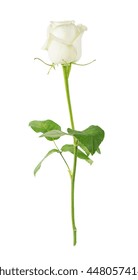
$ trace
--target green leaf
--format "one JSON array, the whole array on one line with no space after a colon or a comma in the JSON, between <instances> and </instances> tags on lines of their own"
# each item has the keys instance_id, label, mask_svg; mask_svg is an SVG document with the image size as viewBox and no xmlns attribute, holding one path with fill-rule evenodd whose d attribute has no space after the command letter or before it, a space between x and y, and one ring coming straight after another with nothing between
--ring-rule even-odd
<instances>
[{"instance_id":1,"label":"green leaf","mask_svg":"<svg viewBox=\"0 0 138 280\"><path fill-rule=\"evenodd\" d=\"M38 171L41 167L42 162L49 156L54 153L57 152L55 153L60 153L60 151L56 149L53 149L49 151L45 156L39 163L35 168L34 171L34 177Z\"/></svg>"},{"instance_id":2,"label":"green leaf","mask_svg":"<svg viewBox=\"0 0 138 280\"><path fill-rule=\"evenodd\" d=\"M101 154L100 148L98 146L97 153Z\"/></svg>"},{"instance_id":3,"label":"green leaf","mask_svg":"<svg viewBox=\"0 0 138 280\"><path fill-rule=\"evenodd\" d=\"M61 127L58 124L51 120L39 121L33 120L35 121L31 121L29 124L29 125L34 131L38 133L40 132L44 133L48 132L52 130L57 130L61 131ZM48 137L46 137L48 141L49 140L52 141L59 138L59 136L57 137L53 137L52 139Z\"/></svg>"},{"instance_id":4,"label":"green leaf","mask_svg":"<svg viewBox=\"0 0 138 280\"><path fill-rule=\"evenodd\" d=\"M38 133L39 132L45 133L52 130L61 130L61 128L58 124L51 120L39 121L33 120L35 121L31 121L29 124L29 125L34 131Z\"/></svg>"},{"instance_id":5,"label":"green leaf","mask_svg":"<svg viewBox=\"0 0 138 280\"><path fill-rule=\"evenodd\" d=\"M90 153L86 146L85 146L80 142L78 140L78 145L80 146L83 151L84 149L84 151L88 157L90 154Z\"/></svg>"},{"instance_id":6,"label":"green leaf","mask_svg":"<svg viewBox=\"0 0 138 280\"><path fill-rule=\"evenodd\" d=\"M67 135L69 134L63 132L59 130L52 130L50 131L49 131L41 135L40 137L47 137L45 138L49 137L47 138L57 139L62 136Z\"/></svg>"},{"instance_id":7,"label":"green leaf","mask_svg":"<svg viewBox=\"0 0 138 280\"><path fill-rule=\"evenodd\" d=\"M99 146L103 140L104 138L104 131L99 127L93 125L82 131L73 130L69 128L67 130L69 134L70 135L74 136L77 140L87 148L92 155L96 152Z\"/></svg>"},{"instance_id":8,"label":"green leaf","mask_svg":"<svg viewBox=\"0 0 138 280\"><path fill-rule=\"evenodd\" d=\"M87 146L86 148L82 143L78 141L78 145L83 149L81 150L85 150L84 151L87 155L88 157L90 154L90 153L88 149L87 150ZM100 148L98 146L97 153L101 154Z\"/></svg>"},{"instance_id":9,"label":"green leaf","mask_svg":"<svg viewBox=\"0 0 138 280\"><path fill-rule=\"evenodd\" d=\"M92 164L93 162L88 156L81 151L82 150L77 149L77 156L78 158L86 160L89 164ZM69 152L73 154L74 154L74 146L70 144L67 144L65 145L61 148L62 153L63 152Z\"/></svg>"}]
</instances>

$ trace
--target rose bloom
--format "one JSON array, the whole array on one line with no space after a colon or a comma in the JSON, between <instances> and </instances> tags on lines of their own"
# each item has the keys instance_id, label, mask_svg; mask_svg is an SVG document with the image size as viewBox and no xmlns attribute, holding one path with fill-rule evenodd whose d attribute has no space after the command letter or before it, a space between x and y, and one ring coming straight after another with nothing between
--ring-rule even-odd
<instances>
[{"instance_id":1,"label":"rose bloom","mask_svg":"<svg viewBox=\"0 0 138 280\"><path fill-rule=\"evenodd\" d=\"M88 29L83 25L80 24L76 26L74 21L72 21L54 22L52 21L48 28L47 36L47 40L44 46L43 47L44 50L47 50L52 63L57 64L63 64L68 63L75 62L79 60L81 56L81 38L84 32L84 31Z\"/></svg>"}]
</instances>

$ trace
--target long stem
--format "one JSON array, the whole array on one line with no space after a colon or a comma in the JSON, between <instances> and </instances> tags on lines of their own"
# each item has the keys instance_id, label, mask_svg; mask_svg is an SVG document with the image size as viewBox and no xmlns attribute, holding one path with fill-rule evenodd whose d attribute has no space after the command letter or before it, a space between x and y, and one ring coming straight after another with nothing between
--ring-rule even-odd
<instances>
[{"instance_id":1,"label":"long stem","mask_svg":"<svg viewBox=\"0 0 138 280\"><path fill-rule=\"evenodd\" d=\"M71 216L72 220L73 236L73 245L75 246L77 242L77 229L75 223L75 207L74 198L75 182L76 169L77 163L77 145L75 146L74 144L74 155L73 170L71 182Z\"/></svg>"},{"instance_id":2,"label":"long stem","mask_svg":"<svg viewBox=\"0 0 138 280\"><path fill-rule=\"evenodd\" d=\"M72 222L73 236L73 245L75 246L77 242L77 229L75 223L75 204L74 199L75 181L76 170L77 162L77 142L75 138L74 139L74 155L73 170L71 178L71 218ZM62 67L63 69L63 73L65 85L66 94L68 106L70 119L71 124L71 128L73 129L75 128L73 116L71 103L70 96L69 87L69 83L68 81L69 75L71 68L71 64L67 65L63 65Z\"/></svg>"},{"instance_id":3,"label":"long stem","mask_svg":"<svg viewBox=\"0 0 138 280\"><path fill-rule=\"evenodd\" d=\"M71 67L70 63L69 65L63 65L62 68L63 66L63 71L65 86L67 100L69 112L70 120L71 124L71 128L73 129L75 128L74 123L72 108L71 103L69 88L69 85L68 80Z\"/></svg>"}]
</instances>

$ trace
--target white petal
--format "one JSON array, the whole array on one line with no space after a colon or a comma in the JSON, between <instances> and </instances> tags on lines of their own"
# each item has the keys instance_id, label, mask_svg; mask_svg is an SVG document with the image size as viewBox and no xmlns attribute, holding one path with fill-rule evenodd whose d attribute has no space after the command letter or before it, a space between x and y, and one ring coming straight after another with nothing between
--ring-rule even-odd
<instances>
[{"instance_id":1,"label":"white petal","mask_svg":"<svg viewBox=\"0 0 138 280\"><path fill-rule=\"evenodd\" d=\"M82 33L87 30L87 27L81 24L77 25L77 26L79 33Z\"/></svg>"},{"instance_id":2,"label":"white petal","mask_svg":"<svg viewBox=\"0 0 138 280\"><path fill-rule=\"evenodd\" d=\"M49 45L51 40L51 33L53 29L52 24L50 24L47 29L47 39L43 46L42 47L43 50L48 50Z\"/></svg>"},{"instance_id":3,"label":"white petal","mask_svg":"<svg viewBox=\"0 0 138 280\"><path fill-rule=\"evenodd\" d=\"M48 50L48 40L46 40L46 41L42 47L43 50Z\"/></svg>"},{"instance_id":4,"label":"white petal","mask_svg":"<svg viewBox=\"0 0 138 280\"><path fill-rule=\"evenodd\" d=\"M74 61L78 61L80 59L81 55L81 39L83 34L86 29L87 31L87 27L86 27L82 25L78 25L77 27L78 27L79 34L80 33L78 37L74 40L73 45L76 50L77 54L76 56L76 60Z\"/></svg>"},{"instance_id":5,"label":"white petal","mask_svg":"<svg viewBox=\"0 0 138 280\"><path fill-rule=\"evenodd\" d=\"M57 22L55 21L51 21L51 24L53 28L54 28L61 25L65 25L68 24L66 25L71 24L75 24L75 21L61 21Z\"/></svg>"},{"instance_id":6,"label":"white petal","mask_svg":"<svg viewBox=\"0 0 138 280\"><path fill-rule=\"evenodd\" d=\"M66 62L68 63L76 61L76 56L77 54L75 48L72 46L70 46L54 41L53 40L50 44L48 51L49 56L52 62L56 64L62 64Z\"/></svg>"},{"instance_id":7,"label":"white petal","mask_svg":"<svg viewBox=\"0 0 138 280\"><path fill-rule=\"evenodd\" d=\"M81 56L81 41L82 35L81 33L73 43L74 48L76 49L76 53L77 53L75 61L79 60Z\"/></svg>"},{"instance_id":8,"label":"white petal","mask_svg":"<svg viewBox=\"0 0 138 280\"><path fill-rule=\"evenodd\" d=\"M71 24L63 24L56 27L52 30L52 34L58 38L63 40L65 43L70 44L71 44L74 39L78 36L78 31L76 27L73 23L69 23Z\"/></svg>"}]
</instances>

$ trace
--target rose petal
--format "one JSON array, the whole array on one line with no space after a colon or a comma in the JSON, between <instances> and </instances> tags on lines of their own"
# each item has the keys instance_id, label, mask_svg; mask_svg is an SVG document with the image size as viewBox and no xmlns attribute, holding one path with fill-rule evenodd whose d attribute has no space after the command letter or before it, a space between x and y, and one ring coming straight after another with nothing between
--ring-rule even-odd
<instances>
[{"instance_id":1,"label":"rose petal","mask_svg":"<svg viewBox=\"0 0 138 280\"><path fill-rule=\"evenodd\" d=\"M69 46L55 41L52 41L49 46L48 50L49 56L52 62L56 64L57 64L61 63L59 64L69 63L73 61L75 61L76 55L77 55L76 52L75 48L73 46Z\"/></svg>"},{"instance_id":2,"label":"rose petal","mask_svg":"<svg viewBox=\"0 0 138 280\"><path fill-rule=\"evenodd\" d=\"M75 25L71 23L72 24L66 24L68 25L63 24L58 26L53 29L51 33L58 38L63 40L65 43L70 44L71 44L74 39L78 36L78 31Z\"/></svg>"}]
</instances>

